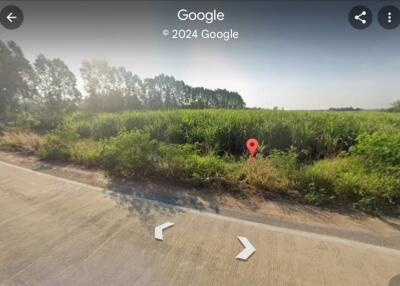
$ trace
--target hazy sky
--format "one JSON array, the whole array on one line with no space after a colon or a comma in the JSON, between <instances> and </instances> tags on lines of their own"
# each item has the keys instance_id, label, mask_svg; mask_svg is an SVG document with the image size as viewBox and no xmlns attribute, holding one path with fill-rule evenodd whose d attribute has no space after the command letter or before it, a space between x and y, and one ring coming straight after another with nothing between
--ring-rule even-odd
<instances>
[{"instance_id":1,"label":"hazy sky","mask_svg":"<svg viewBox=\"0 0 400 286\"><path fill-rule=\"evenodd\" d=\"M60 57L77 76L79 86L82 90L79 68L84 59L99 58L108 60L111 65L124 66L142 78L149 77L162 73L174 76L190 85L212 88L224 88L239 92L250 107L283 107L287 109L322 109L333 107L353 106L365 108L381 108L400 98L400 27L394 30L384 30L377 22L377 13L383 5L396 3L400 6L399 1L314 1L300 2L296 1L216 2L156 2L78 1L60 2L12 1L24 11L25 21L19 29L10 31L0 27L0 40L15 40L22 48L28 58L32 61L40 52L49 57ZM214 40L173 40L161 35L164 28L191 28L215 30L237 30L241 38L227 42ZM208 24L180 22L175 14L182 8L197 11L219 10L224 12L225 20L221 23ZM350 26L347 19L350 9L361 2L365 3L372 10L374 17L372 25L364 30L356 30ZM0 8L10 3L0 2Z\"/></svg>"}]
</instances>

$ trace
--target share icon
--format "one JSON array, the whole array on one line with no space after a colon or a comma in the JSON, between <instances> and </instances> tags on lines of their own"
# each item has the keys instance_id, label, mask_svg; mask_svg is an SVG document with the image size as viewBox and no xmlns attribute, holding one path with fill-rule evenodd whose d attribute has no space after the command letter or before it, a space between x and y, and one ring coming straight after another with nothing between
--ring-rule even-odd
<instances>
[{"instance_id":1,"label":"share icon","mask_svg":"<svg viewBox=\"0 0 400 286\"><path fill-rule=\"evenodd\" d=\"M365 25L367 22L366 20L361 17L366 16L367 12L365 10L363 11L358 15L355 15L354 19L359 21L363 24Z\"/></svg>"},{"instance_id":2,"label":"share icon","mask_svg":"<svg viewBox=\"0 0 400 286\"><path fill-rule=\"evenodd\" d=\"M361 6L356 6L351 9L349 13L348 19L352 27L360 30L369 27L372 22L372 13L370 9L368 7L360 5Z\"/></svg>"}]
</instances>

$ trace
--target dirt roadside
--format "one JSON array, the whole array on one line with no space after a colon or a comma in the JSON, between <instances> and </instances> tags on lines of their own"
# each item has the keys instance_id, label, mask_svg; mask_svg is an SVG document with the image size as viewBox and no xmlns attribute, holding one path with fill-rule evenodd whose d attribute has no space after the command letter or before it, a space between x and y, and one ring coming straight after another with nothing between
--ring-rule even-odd
<instances>
[{"instance_id":1,"label":"dirt roadside","mask_svg":"<svg viewBox=\"0 0 400 286\"><path fill-rule=\"evenodd\" d=\"M168 204L186 207L227 216L274 225L309 231L322 234L327 234L335 236L393 248L400 249L400 218L386 217L376 218L357 211L336 211L304 205L277 197L265 198L250 190L246 193L229 190L222 192L207 190L202 190L173 185L143 181L128 182L108 177L101 170L89 170L70 164L60 164L41 161L36 157L24 152L15 153L15 152L0 151L0 161L16 165L55 176L136 196L163 202Z\"/></svg>"}]
</instances>

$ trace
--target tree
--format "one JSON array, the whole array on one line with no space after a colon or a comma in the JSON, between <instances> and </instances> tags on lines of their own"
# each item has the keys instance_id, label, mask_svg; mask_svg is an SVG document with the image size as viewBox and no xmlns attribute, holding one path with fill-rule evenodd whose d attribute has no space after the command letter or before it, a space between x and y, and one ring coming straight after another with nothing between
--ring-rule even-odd
<instances>
[{"instance_id":1,"label":"tree","mask_svg":"<svg viewBox=\"0 0 400 286\"><path fill-rule=\"evenodd\" d=\"M143 84L139 77L133 74L122 67L118 68L112 67L105 61L96 59L89 61L84 61L82 64L81 72L85 85L85 89L88 94L88 97L85 104L87 109L95 112L106 111L120 111L128 109L138 109L142 107L143 93Z\"/></svg>"},{"instance_id":2,"label":"tree","mask_svg":"<svg viewBox=\"0 0 400 286\"><path fill-rule=\"evenodd\" d=\"M332 107L327 110L329 111L341 111L339 112L348 111L362 111L362 109L357 107L356 108L352 107Z\"/></svg>"},{"instance_id":3,"label":"tree","mask_svg":"<svg viewBox=\"0 0 400 286\"><path fill-rule=\"evenodd\" d=\"M400 112L400 100L398 100L394 102L388 110L391 112Z\"/></svg>"},{"instance_id":4,"label":"tree","mask_svg":"<svg viewBox=\"0 0 400 286\"><path fill-rule=\"evenodd\" d=\"M37 76L37 90L39 94L41 103L41 119L43 128L54 128L66 113L76 110L81 100L81 94L76 86L76 78L63 61L57 58L55 59L49 59L42 55L39 55L36 59L34 65Z\"/></svg>"},{"instance_id":5,"label":"tree","mask_svg":"<svg viewBox=\"0 0 400 286\"><path fill-rule=\"evenodd\" d=\"M35 87L36 79L34 70L18 45L12 41L5 43L0 40L0 120L2 121L15 120L17 113L21 111L21 107L22 105L22 111L28 112L30 101L32 101L37 93L36 92Z\"/></svg>"},{"instance_id":6,"label":"tree","mask_svg":"<svg viewBox=\"0 0 400 286\"><path fill-rule=\"evenodd\" d=\"M122 67L119 67L116 71L120 79L120 88L123 96L124 108L122 109L140 109L142 106L142 102L140 99L143 89L143 84L140 78L136 75L134 75L129 71Z\"/></svg>"},{"instance_id":7,"label":"tree","mask_svg":"<svg viewBox=\"0 0 400 286\"><path fill-rule=\"evenodd\" d=\"M85 84L85 89L89 95L85 102L86 109L96 112L109 111L119 111L133 109L165 109L186 107L195 108L244 108L245 104L241 96L236 92L231 92L224 89L211 90L203 87L191 87L171 76L161 74L152 78L147 78L142 81L137 75L134 75L123 67L116 68L111 66L104 60L83 61L81 71Z\"/></svg>"}]
</instances>

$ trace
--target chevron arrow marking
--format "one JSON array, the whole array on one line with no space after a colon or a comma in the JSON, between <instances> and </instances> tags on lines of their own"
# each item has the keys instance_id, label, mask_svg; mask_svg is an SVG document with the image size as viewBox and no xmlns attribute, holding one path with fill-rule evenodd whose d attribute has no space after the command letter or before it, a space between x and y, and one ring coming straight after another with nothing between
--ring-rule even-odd
<instances>
[{"instance_id":1,"label":"chevron arrow marking","mask_svg":"<svg viewBox=\"0 0 400 286\"><path fill-rule=\"evenodd\" d=\"M256 250L255 248L246 237L237 236L238 239L243 246L244 248L236 257L236 259L244 261L247 261L250 256L254 254Z\"/></svg>"},{"instance_id":2,"label":"chevron arrow marking","mask_svg":"<svg viewBox=\"0 0 400 286\"><path fill-rule=\"evenodd\" d=\"M175 224L171 222L167 222L165 223L155 227L154 236L156 240L164 241L163 240L163 230L171 227Z\"/></svg>"}]
</instances>

